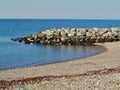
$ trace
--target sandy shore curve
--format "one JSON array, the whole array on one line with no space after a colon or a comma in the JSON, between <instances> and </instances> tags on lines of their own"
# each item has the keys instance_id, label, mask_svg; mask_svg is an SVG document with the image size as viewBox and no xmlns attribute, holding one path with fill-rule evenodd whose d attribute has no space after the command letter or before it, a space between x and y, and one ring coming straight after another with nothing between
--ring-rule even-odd
<instances>
[{"instance_id":1,"label":"sandy shore curve","mask_svg":"<svg viewBox=\"0 0 120 90\"><path fill-rule=\"evenodd\" d=\"M100 44L98 45L101 45L107 48L107 51L97 55L85 58L78 60L71 61L59 63L51 64L40 66L35 66L31 67L21 68L6 70L0 70L0 80L13 80L29 78L33 77L46 76L53 76L70 75L81 74L86 72L91 71L107 69L118 67L120 66L120 42L116 42L108 43L109 42Z\"/></svg>"}]
</instances>

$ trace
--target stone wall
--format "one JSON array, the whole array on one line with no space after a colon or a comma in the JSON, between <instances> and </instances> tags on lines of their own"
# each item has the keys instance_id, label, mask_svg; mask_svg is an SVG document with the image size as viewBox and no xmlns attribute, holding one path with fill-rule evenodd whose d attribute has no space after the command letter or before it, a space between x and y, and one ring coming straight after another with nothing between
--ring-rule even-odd
<instances>
[{"instance_id":1,"label":"stone wall","mask_svg":"<svg viewBox=\"0 0 120 90\"><path fill-rule=\"evenodd\" d=\"M63 28L59 29L53 28L55 29L46 30L35 34L29 35L25 37L21 38L12 38L13 41L16 41L21 42L27 44L34 44L51 45L91 45L95 43L102 43L107 42L120 41L120 28Z\"/></svg>"}]
</instances>

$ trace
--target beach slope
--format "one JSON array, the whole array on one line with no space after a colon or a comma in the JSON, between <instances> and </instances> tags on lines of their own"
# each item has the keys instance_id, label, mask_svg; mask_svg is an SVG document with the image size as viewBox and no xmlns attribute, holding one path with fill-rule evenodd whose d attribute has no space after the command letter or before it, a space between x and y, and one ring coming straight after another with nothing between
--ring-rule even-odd
<instances>
[{"instance_id":1,"label":"beach slope","mask_svg":"<svg viewBox=\"0 0 120 90\"><path fill-rule=\"evenodd\" d=\"M89 80L90 84L93 80L93 83L91 85L93 84L93 87L91 87L91 90L94 86L96 83L96 79L98 82L98 79L102 82L99 82L101 85L104 84L110 86L110 84L112 85L117 84L117 88L116 90L119 88L120 90L120 77L119 73L120 69L120 42L116 42L108 43L109 42L100 44L98 44L104 46L106 49L106 51L100 54L93 56L77 60L70 61L66 62L50 64L49 65L37 66L22 68L6 70L1 70L0 73L0 80L4 80L8 81L15 80L25 80L27 78L32 78L30 79L37 77L41 77L46 76L47 79L49 77L47 76L52 76L52 78L56 77L56 76L60 78L54 80L57 80L56 83L60 84L58 85L59 87L64 80L69 80L64 82L67 82L67 86L71 79L72 80L77 80L76 84L79 86L79 85L81 81L79 80L83 80L84 82L88 82ZM107 74L104 74L99 76L99 72L96 77L96 71L107 72ZM87 75L85 74L89 72L93 72L93 75L81 76L82 75ZM50 80L50 81L48 79L48 84L50 83L50 85L49 86L53 85L54 82ZM69 76L69 75L71 76L72 74L72 77L65 79L66 75ZM100 83L105 81L102 80L104 79L109 80L104 82L107 82L105 83ZM41 84L42 83L38 84L36 85L43 85L43 83ZM69 89L72 90L76 90L75 88L73 89ZM76 76L77 74L77 77L74 77L74 75ZM81 87L77 87L79 88L77 89L81 88L82 86ZM39 87L40 88L43 86ZM52 90L54 89L49 89ZM111 69L112 67L113 69ZM116 70L115 68L117 68ZM115 70L114 72L114 68ZM84 80L83 78L84 76ZM111 81L112 79L112 83ZM86 85L82 85L84 86Z\"/></svg>"},{"instance_id":2,"label":"beach slope","mask_svg":"<svg viewBox=\"0 0 120 90\"><path fill-rule=\"evenodd\" d=\"M50 64L41 66L35 66L31 67L21 68L6 70L0 70L0 80L9 80L20 79L32 77L45 76L54 75L52 76L67 75L80 74L84 73L88 71L99 70L113 68L120 66L120 42L114 42L110 43L104 43L99 45L101 45L105 47L106 47L107 51L104 52L100 54L93 56L85 58L79 60L75 60L66 62Z\"/></svg>"}]
</instances>

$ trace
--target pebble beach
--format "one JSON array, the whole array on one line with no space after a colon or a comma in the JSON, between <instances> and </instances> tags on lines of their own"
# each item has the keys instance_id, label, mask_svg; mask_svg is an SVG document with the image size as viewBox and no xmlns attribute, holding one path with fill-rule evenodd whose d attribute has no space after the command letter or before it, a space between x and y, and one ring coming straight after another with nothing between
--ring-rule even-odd
<instances>
[{"instance_id":1,"label":"pebble beach","mask_svg":"<svg viewBox=\"0 0 120 90\"><path fill-rule=\"evenodd\" d=\"M1 90L7 89L5 90L10 90L10 88L13 90L114 90L119 90L120 88L120 55L120 42L108 42L106 43L99 43L96 45L101 45L105 47L106 49L106 51L100 54L93 56L77 60L59 63L55 63L46 65L30 67L13 69L7 70L1 70L0 73L0 86Z\"/></svg>"}]
</instances>

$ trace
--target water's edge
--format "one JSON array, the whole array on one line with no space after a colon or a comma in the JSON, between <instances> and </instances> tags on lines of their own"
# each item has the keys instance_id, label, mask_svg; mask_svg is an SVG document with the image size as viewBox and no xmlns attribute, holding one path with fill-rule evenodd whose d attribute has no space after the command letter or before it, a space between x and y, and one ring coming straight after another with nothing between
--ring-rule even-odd
<instances>
[{"instance_id":1,"label":"water's edge","mask_svg":"<svg viewBox=\"0 0 120 90\"><path fill-rule=\"evenodd\" d=\"M52 64L55 64L69 62L79 60L81 60L85 58L87 58L98 55L102 53L108 52L106 51L108 50L105 46L101 45L104 43L100 44L102 43L97 43L93 45L96 46L100 46L103 50L100 52L96 52L96 53L92 55L86 56L79 58L71 59L63 61L55 62L43 64L33 65L31 66L27 65L29 66L25 65L27 66L15 67L3 69L0 69L0 71L8 70L17 69L25 68L34 67L44 66Z\"/></svg>"}]
</instances>

